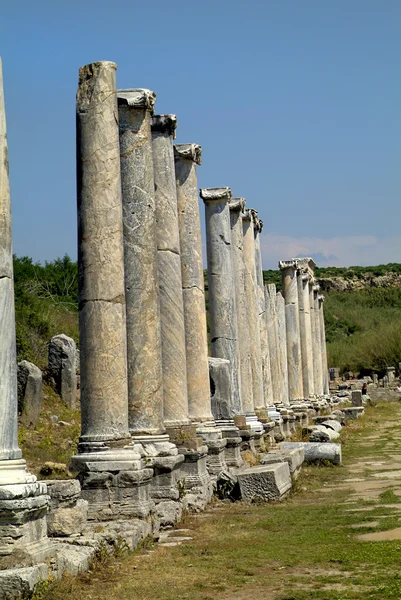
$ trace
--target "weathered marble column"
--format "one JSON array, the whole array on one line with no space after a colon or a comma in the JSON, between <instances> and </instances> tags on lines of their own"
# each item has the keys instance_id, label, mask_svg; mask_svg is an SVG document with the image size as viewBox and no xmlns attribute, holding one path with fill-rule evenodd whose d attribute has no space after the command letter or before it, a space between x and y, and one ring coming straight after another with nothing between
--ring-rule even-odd
<instances>
[{"instance_id":1,"label":"weathered marble column","mask_svg":"<svg viewBox=\"0 0 401 600\"><path fill-rule=\"evenodd\" d=\"M300 338L301 346L302 368L303 394L306 399L314 394L313 356L311 326L310 304L309 297L309 282L313 277L315 264L311 258L304 258L302 259L297 259L298 271L297 278L299 313Z\"/></svg>"},{"instance_id":2,"label":"weathered marble column","mask_svg":"<svg viewBox=\"0 0 401 600\"><path fill-rule=\"evenodd\" d=\"M313 326L311 327L313 336L312 340L313 346L314 369L315 394L319 396L323 394L323 383L322 360L322 351L320 327L319 304L318 295L319 297L319 286L315 284L312 288L313 300L313 314L311 310L311 315L314 319Z\"/></svg>"},{"instance_id":3,"label":"weathered marble column","mask_svg":"<svg viewBox=\"0 0 401 600\"><path fill-rule=\"evenodd\" d=\"M279 398L283 404L290 404L289 399L289 382L288 371L287 348L286 314L285 309L285 301L281 293L277 293L276 298L277 329L278 337L277 351L278 355L279 380L281 389Z\"/></svg>"},{"instance_id":4,"label":"weathered marble column","mask_svg":"<svg viewBox=\"0 0 401 600\"><path fill-rule=\"evenodd\" d=\"M230 368L233 387L232 416L242 414L240 382L240 364L238 352L238 333L235 294L235 284L231 251L231 235L229 201L231 197L231 191L229 187L200 189L200 194L205 204L208 278L210 328L212 355L216 358L222 358L230 361Z\"/></svg>"},{"instance_id":5,"label":"weathered marble column","mask_svg":"<svg viewBox=\"0 0 401 600\"><path fill-rule=\"evenodd\" d=\"M188 402L189 417L194 422L212 421L208 357L208 347L206 313L200 220L196 166L201 164L201 147L196 144L180 144L174 146L175 165L181 261L182 289L183 297L186 352Z\"/></svg>"},{"instance_id":6,"label":"weathered marble column","mask_svg":"<svg viewBox=\"0 0 401 600\"><path fill-rule=\"evenodd\" d=\"M241 391L241 409L243 414L254 415L252 375L251 354L251 347L248 306L245 286L246 284L246 272L243 243L243 226L242 217L245 206L245 199L241 198L231 198L229 204L231 232L231 244L234 275L238 338L239 350L240 379Z\"/></svg>"},{"instance_id":7,"label":"weathered marble column","mask_svg":"<svg viewBox=\"0 0 401 600\"><path fill-rule=\"evenodd\" d=\"M164 432L163 413L163 389L160 310L158 278L158 263L156 233L156 217L151 128L151 118L155 101L155 93L145 89L118 90L121 179L123 211L125 286L127 322L128 387L129 428L132 434L145 434L156 435ZM181 416L185 421L186 415L175 415L178 422Z\"/></svg>"},{"instance_id":8,"label":"weathered marble column","mask_svg":"<svg viewBox=\"0 0 401 600\"><path fill-rule=\"evenodd\" d=\"M177 120L175 115L159 115L152 118L152 139L156 208L158 271L160 300L164 411L164 420L170 427L189 423L188 412L187 377L184 314L181 268L180 244L178 220L176 183L173 144Z\"/></svg>"},{"instance_id":9,"label":"weathered marble column","mask_svg":"<svg viewBox=\"0 0 401 600\"><path fill-rule=\"evenodd\" d=\"M267 336L269 347L271 374L273 394L273 400L276 402L281 402L282 388L279 361L279 347L276 303L276 286L273 284L268 284L264 287L265 295L266 316L267 330Z\"/></svg>"},{"instance_id":10,"label":"weathered marble column","mask_svg":"<svg viewBox=\"0 0 401 600\"><path fill-rule=\"evenodd\" d=\"M265 403L264 398L260 330L257 276L256 272L255 255L254 223L251 210L245 210L243 217L244 253L246 271L245 286L249 318L249 326L251 345L251 360L254 409L265 409Z\"/></svg>"},{"instance_id":11,"label":"weathered marble column","mask_svg":"<svg viewBox=\"0 0 401 600\"><path fill-rule=\"evenodd\" d=\"M323 394L329 394L329 386L328 371L327 354L326 339L325 330L324 315L323 304L325 299L324 295L318 295L319 307L319 317L320 329L321 351L322 375L322 380Z\"/></svg>"},{"instance_id":12,"label":"weathered marble column","mask_svg":"<svg viewBox=\"0 0 401 600\"><path fill-rule=\"evenodd\" d=\"M27 566L35 562L42 562L50 554L47 539L46 516L48 505L47 489L45 484L36 482L36 477L26 470L26 464L18 445L17 374L12 242L11 221L11 209L6 121L1 57L0 59L0 333L0 507L1 514L0 527L0 569Z\"/></svg>"},{"instance_id":13,"label":"weathered marble column","mask_svg":"<svg viewBox=\"0 0 401 600\"><path fill-rule=\"evenodd\" d=\"M259 219L255 210L253 209L255 245L255 258L256 274L258 287L259 309L260 332L261 344L263 383L264 396L265 406L273 406L273 392L271 371L270 358L270 352L268 338L266 310L263 275L263 268L260 241L260 237L263 227L263 221Z\"/></svg>"},{"instance_id":14,"label":"weathered marble column","mask_svg":"<svg viewBox=\"0 0 401 600\"><path fill-rule=\"evenodd\" d=\"M279 261L279 267L282 273L283 295L285 302L287 345L288 377L289 387L289 400L298 400L303 398L302 374L301 353L299 331L298 292L297 285L297 265L295 260Z\"/></svg>"}]
</instances>

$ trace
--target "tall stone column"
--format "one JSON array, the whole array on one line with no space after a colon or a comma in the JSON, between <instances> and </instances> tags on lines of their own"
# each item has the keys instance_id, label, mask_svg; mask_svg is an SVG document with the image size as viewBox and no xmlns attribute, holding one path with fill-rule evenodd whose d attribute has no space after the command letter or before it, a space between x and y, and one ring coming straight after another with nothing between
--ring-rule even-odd
<instances>
[{"instance_id":1,"label":"tall stone column","mask_svg":"<svg viewBox=\"0 0 401 600\"><path fill-rule=\"evenodd\" d=\"M97 62L80 68L77 98L77 177L78 199L78 243L81 404L82 431L78 454L71 460L72 468L79 472L83 497L89 501L91 517L109 518L120 515L146 516L151 508L147 485L152 475L152 469L144 469L139 455L130 447L122 447L124 440L130 441L128 426L128 400L123 238L118 117L116 90L116 64L109 62Z\"/></svg>"},{"instance_id":2,"label":"tall stone column","mask_svg":"<svg viewBox=\"0 0 401 600\"><path fill-rule=\"evenodd\" d=\"M310 304L309 297L309 282L313 277L315 264L311 258L304 258L302 259L297 259L298 271L297 278L299 313L300 337L301 346L302 368L303 392L305 399L313 395L314 391L313 356L311 326Z\"/></svg>"},{"instance_id":3,"label":"tall stone column","mask_svg":"<svg viewBox=\"0 0 401 600\"><path fill-rule=\"evenodd\" d=\"M322 359L322 350L320 326L319 305L319 285L314 285L312 289L313 295L313 308L314 323L312 328L313 338L312 340L313 344L314 370L315 394L318 395L323 395L323 382Z\"/></svg>"},{"instance_id":4,"label":"tall stone column","mask_svg":"<svg viewBox=\"0 0 401 600\"><path fill-rule=\"evenodd\" d=\"M263 221L258 218L256 211L253 211L254 223L255 249L255 261L258 290L259 304L259 313L262 363L263 383L264 397L265 405L269 406L273 406L273 393L270 358L270 352L268 338L268 332L263 275L263 268L260 241L260 237L263 227Z\"/></svg>"},{"instance_id":5,"label":"tall stone column","mask_svg":"<svg viewBox=\"0 0 401 600\"><path fill-rule=\"evenodd\" d=\"M155 101L155 93L145 89L118 90L120 153L123 217L125 284L127 327L128 381L128 403L130 432L135 435L156 435L165 432L163 418L163 392L160 305L158 279L158 263L156 229L156 214L151 130L151 118ZM179 421L181 415L175 415Z\"/></svg>"},{"instance_id":6,"label":"tall stone column","mask_svg":"<svg viewBox=\"0 0 401 600\"><path fill-rule=\"evenodd\" d=\"M287 341L286 320L285 301L281 293L277 293L276 298L277 329L278 337L277 351L278 355L279 378L280 384L280 398L282 403L290 405L289 389L288 364L287 355Z\"/></svg>"},{"instance_id":7,"label":"tall stone column","mask_svg":"<svg viewBox=\"0 0 401 600\"><path fill-rule=\"evenodd\" d=\"M321 351L322 373L322 382L323 394L329 394L329 382L328 369L327 354L326 339L325 328L324 315L323 304L325 299L324 295L318 295L319 307L319 317L320 329Z\"/></svg>"},{"instance_id":8,"label":"tall stone column","mask_svg":"<svg viewBox=\"0 0 401 600\"><path fill-rule=\"evenodd\" d=\"M260 325L259 316L259 302L255 255L254 221L251 210L245 210L243 217L243 236L244 254L246 271L245 286L249 318L249 326L251 345L251 355L252 377L254 409L260 410L265 408L263 385L262 358L261 353Z\"/></svg>"},{"instance_id":9,"label":"tall stone column","mask_svg":"<svg viewBox=\"0 0 401 600\"><path fill-rule=\"evenodd\" d=\"M200 194L205 204L207 261L208 271L209 306L210 328L212 355L216 358L222 358L230 361L230 368L233 387L233 395L231 409L233 417L242 413L240 385L237 320L235 298L235 287L231 249L231 236L229 202L231 195L231 188L209 188L200 190Z\"/></svg>"},{"instance_id":10,"label":"tall stone column","mask_svg":"<svg viewBox=\"0 0 401 600\"><path fill-rule=\"evenodd\" d=\"M196 144L180 144L174 146L175 168L178 210L178 219L181 257L182 290L183 296L186 352L187 380L189 415L192 421L196 423L212 420L210 393L207 330L202 248L196 166L201 164L201 147Z\"/></svg>"},{"instance_id":11,"label":"tall stone column","mask_svg":"<svg viewBox=\"0 0 401 600\"><path fill-rule=\"evenodd\" d=\"M299 331L298 290L297 287L297 265L294 259L289 261L279 261L279 267L282 272L283 295L285 300L286 328L287 340L288 382L289 380L289 400L298 400L303 398L302 374L301 353Z\"/></svg>"},{"instance_id":12,"label":"tall stone column","mask_svg":"<svg viewBox=\"0 0 401 600\"><path fill-rule=\"evenodd\" d=\"M245 415L254 415L252 375L251 354L251 347L248 306L245 286L246 284L246 272L243 243L243 226L242 217L245 206L245 199L241 198L231 198L229 204L231 232L231 243L234 277L237 321L239 350L239 357L242 411Z\"/></svg>"},{"instance_id":13,"label":"tall stone column","mask_svg":"<svg viewBox=\"0 0 401 600\"><path fill-rule=\"evenodd\" d=\"M10 188L9 183L7 134L1 57L0 59L0 333L0 506L1 515L0 538L0 569L30 565L32 561L42 562L48 555L46 516L48 505L47 489L45 484L36 482L36 477L26 470L26 464L18 445L18 421L17 376L12 245Z\"/></svg>"},{"instance_id":14,"label":"tall stone column","mask_svg":"<svg viewBox=\"0 0 401 600\"><path fill-rule=\"evenodd\" d=\"M267 336L269 347L271 374L273 394L273 400L276 402L282 402L281 396L282 392L279 362L279 347L276 304L276 286L273 284L268 284L264 287L265 295L266 316L267 330Z\"/></svg>"}]
</instances>

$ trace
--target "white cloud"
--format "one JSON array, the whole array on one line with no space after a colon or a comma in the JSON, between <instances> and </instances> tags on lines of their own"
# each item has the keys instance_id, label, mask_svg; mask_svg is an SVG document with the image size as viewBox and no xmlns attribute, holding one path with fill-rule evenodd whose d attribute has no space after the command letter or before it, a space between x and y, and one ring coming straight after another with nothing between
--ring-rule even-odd
<instances>
[{"instance_id":1,"label":"white cloud","mask_svg":"<svg viewBox=\"0 0 401 600\"><path fill-rule=\"evenodd\" d=\"M401 263L401 234L387 238L380 239L375 236L369 235L342 236L327 238L302 237L297 238L263 231L261 235L261 244L264 269L277 269L278 261L300 256L311 256L319 266L343 266L358 265L362 266L384 264L391 262Z\"/></svg>"}]
</instances>

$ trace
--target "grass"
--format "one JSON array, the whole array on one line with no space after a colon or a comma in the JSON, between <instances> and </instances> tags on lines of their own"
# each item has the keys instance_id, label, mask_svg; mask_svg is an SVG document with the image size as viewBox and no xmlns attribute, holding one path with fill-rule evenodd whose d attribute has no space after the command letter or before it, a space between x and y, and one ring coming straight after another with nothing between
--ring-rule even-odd
<instances>
[{"instance_id":1,"label":"grass","mask_svg":"<svg viewBox=\"0 0 401 600\"><path fill-rule=\"evenodd\" d=\"M379 530L394 529L399 525L398 511L391 507L378 507L383 501L392 505L396 496L390 479L388 490L383 490L377 502L368 500L352 503L350 491L341 486L345 478L352 476L349 469L368 459L385 461L392 435L398 441L400 431L394 432L394 427L401 418L401 405L397 403L383 403L376 408L368 408L366 416L348 426L342 434L344 463L341 467L328 468L312 466L305 468L296 483L295 492L283 503L259 505L217 503L208 509L208 517L187 517L183 525L191 530L192 541L176 547L165 548L155 545L151 554L142 550L117 557L104 564L94 564L91 572L50 583L36 600L95 600L106 597L110 600L192 600L233 599L242 600L262 597L268 600L331 600L354 599L380 600L401 598L401 541L363 542L356 538L357 534L378 530L370 526L354 529L352 525L379 521ZM367 508L367 512L347 512L347 507ZM372 443L371 435L382 432L379 444Z\"/></svg>"}]
</instances>

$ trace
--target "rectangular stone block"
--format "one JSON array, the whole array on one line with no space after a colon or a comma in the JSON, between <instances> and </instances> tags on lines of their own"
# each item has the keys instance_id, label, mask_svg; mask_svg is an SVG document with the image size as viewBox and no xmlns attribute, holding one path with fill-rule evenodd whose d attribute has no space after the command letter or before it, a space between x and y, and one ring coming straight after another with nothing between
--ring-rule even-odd
<instances>
[{"instance_id":1,"label":"rectangular stone block","mask_svg":"<svg viewBox=\"0 0 401 600\"><path fill-rule=\"evenodd\" d=\"M38 583L47 579L48 575L48 566L45 564L39 564L34 566L25 568L11 569L0 571L0 600L12 600L16 598L25 597L31 594Z\"/></svg>"},{"instance_id":2,"label":"rectangular stone block","mask_svg":"<svg viewBox=\"0 0 401 600\"><path fill-rule=\"evenodd\" d=\"M235 473L237 476L242 499L248 502L281 500L290 491L292 486L289 465L286 463L278 463L270 465L263 465L239 470Z\"/></svg>"},{"instance_id":3,"label":"rectangular stone block","mask_svg":"<svg viewBox=\"0 0 401 600\"><path fill-rule=\"evenodd\" d=\"M301 469L303 463L305 459L304 450L301 446L300 448L293 448L285 450L272 450L263 456L261 460L261 464L265 465L270 464L287 462L289 466L290 472L292 476L297 477Z\"/></svg>"}]
</instances>

